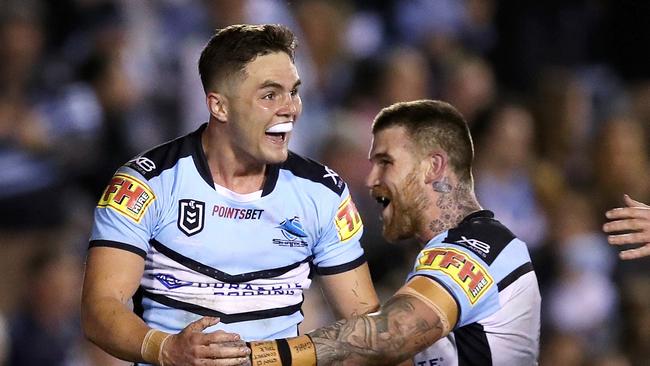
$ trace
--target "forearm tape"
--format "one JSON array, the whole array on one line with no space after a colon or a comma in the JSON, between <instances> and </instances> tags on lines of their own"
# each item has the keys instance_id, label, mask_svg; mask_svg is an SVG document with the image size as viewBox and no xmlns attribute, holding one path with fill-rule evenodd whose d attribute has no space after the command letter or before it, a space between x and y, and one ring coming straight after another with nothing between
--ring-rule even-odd
<instances>
[{"instance_id":1,"label":"forearm tape","mask_svg":"<svg viewBox=\"0 0 650 366\"><path fill-rule=\"evenodd\" d=\"M146 362L159 365L164 366L161 358L162 354L162 351L165 341L172 335L155 329L150 329L145 336L141 348L141 356Z\"/></svg>"},{"instance_id":2,"label":"forearm tape","mask_svg":"<svg viewBox=\"0 0 650 366\"><path fill-rule=\"evenodd\" d=\"M307 334L299 337L284 339L279 339L268 341L264 341L246 342L251 350L250 358L252 366L264 365L265 366L316 366L316 356L315 347L311 339Z\"/></svg>"},{"instance_id":3,"label":"forearm tape","mask_svg":"<svg viewBox=\"0 0 650 366\"><path fill-rule=\"evenodd\" d=\"M416 276L400 289L396 293L396 295L409 295L417 298L424 302L432 310L437 314L443 327L443 336L446 336L452 330L455 325L458 311L456 303L448 292L439 284L435 281L422 276Z\"/></svg>"}]
</instances>

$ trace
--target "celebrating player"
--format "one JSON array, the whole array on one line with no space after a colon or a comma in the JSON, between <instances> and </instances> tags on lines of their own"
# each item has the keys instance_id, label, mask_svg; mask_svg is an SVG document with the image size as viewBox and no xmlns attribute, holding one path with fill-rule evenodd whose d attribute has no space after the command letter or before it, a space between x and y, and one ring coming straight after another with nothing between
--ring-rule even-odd
<instances>
[{"instance_id":1,"label":"celebrating player","mask_svg":"<svg viewBox=\"0 0 650 366\"><path fill-rule=\"evenodd\" d=\"M450 105L441 101L422 100L395 104L382 110L371 127L374 137L369 156L373 166L367 181L373 195L382 206L383 234L390 242L413 237L423 246L404 285L382 306L379 312L343 320L300 337L250 343L252 364L295 365L395 365L410 359L417 366L444 365L534 365L538 355L541 300L537 281L526 245L494 218L492 212L482 209L474 195L472 174L473 146L468 127L462 116Z\"/></svg>"},{"instance_id":2,"label":"celebrating player","mask_svg":"<svg viewBox=\"0 0 650 366\"><path fill-rule=\"evenodd\" d=\"M276 25L232 25L217 32L206 45L198 62L210 117L197 131L151 149L128 162L114 174L97 205L87 261L82 303L82 323L87 337L106 351L124 360L161 365L233 365L247 363L248 350L240 339L267 339L296 336L302 313L303 291L310 286L310 268L322 276L322 285L337 316L344 317L376 310L379 306L359 240L364 227L345 183L333 170L288 151L290 134L301 112L300 81L294 62L295 37L287 27ZM133 310L126 304L133 297Z\"/></svg>"}]
</instances>

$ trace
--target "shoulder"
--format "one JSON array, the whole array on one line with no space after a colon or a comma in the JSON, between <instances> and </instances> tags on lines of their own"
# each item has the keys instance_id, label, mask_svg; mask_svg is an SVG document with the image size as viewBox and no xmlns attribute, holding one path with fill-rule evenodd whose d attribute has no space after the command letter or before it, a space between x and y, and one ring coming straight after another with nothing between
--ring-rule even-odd
<instances>
[{"instance_id":1,"label":"shoulder","mask_svg":"<svg viewBox=\"0 0 650 366\"><path fill-rule=\"evenodd\" d=\"M345 190L346 185L342 178L333 170L326 166L320 163L292 152L289 152L288 158L280 167L280 169L289 171L292 174L297 177L302 178L323 186L341 196Z\"/></svg>"},{"instance_id":2,"label":"shoulder","mask_svg":"<svg viewBox=\"0 0 650 366\"><path fill-rule=\"evenodd\" d=\"M200 145L200 133L203 129L203 125L199 130L166 142L150 149L138 155L123 165L140 173L147 181L159 175L163 172L176 166L179 160L186 157L194 157L199 151Z\"/></svg>"},{"instance_id":3,"label":"shoulder","mask_svg":"<svg viewBox=\"0 0 650 366\"><path fill-rule=\"evenodd\" d=\"M447 243L452 243L464 247L468 249L483 259L486 263L491 264L498 256L516 237L511 231L495 218L492 212L485 210L471 214L467 217L456 227L449 230L446 237L443 241Z\"/></svg>"}]
</instances>

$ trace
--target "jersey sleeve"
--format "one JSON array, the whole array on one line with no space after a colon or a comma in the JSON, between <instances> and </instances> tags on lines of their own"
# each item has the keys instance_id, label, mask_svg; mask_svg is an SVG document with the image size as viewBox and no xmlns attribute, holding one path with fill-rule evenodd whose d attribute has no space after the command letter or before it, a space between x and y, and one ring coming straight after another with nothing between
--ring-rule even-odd
<instances>
[{"instance_id":1,"label":"jersey sleeve","mask_svg":"<svg viewBox=\"0 0 650 366\"><path fill-rule=\"evenodd\" d=\"M480 258L465 247L442 242L432 247L426 246L418 255L413 270L408 276L409 280L415 276L424 276L434 279L449 291L458 304L459 313L455 328L470 324L495 312L498 308L498 292L494 277L490 272L490 267Z\"/></svg>"},{"instance_id":2,"label":"jersey sleeve","mask_svg":"<svg viewBox=\"0 0 650 366\"><path fill-rule=\"evenodd\" d=\"M115 247L133 252L144 258L148 250L149 240L152 236L156 220L157 202L160 198L156 194L150 183L139 173L128 167L122 167L113 176L100 197L94 212L94 221L90 241L90 247L99 246L106 246Z\"/></svg>"},{"instance_id":3,"label":"jersey sleeve","mask_svg":"<svg viewBox=\"0 0 650 366\"><path fill-rule=\"evenodd\" d=\"M316 273L324 275L341 273L353 269L366 262L363 249L360 242L363 231L363 222L347 187L346 187L338 200L333 200L327 203L321 218L322 234L314 246L313 253Z\"/></svg>"}]
</instances>

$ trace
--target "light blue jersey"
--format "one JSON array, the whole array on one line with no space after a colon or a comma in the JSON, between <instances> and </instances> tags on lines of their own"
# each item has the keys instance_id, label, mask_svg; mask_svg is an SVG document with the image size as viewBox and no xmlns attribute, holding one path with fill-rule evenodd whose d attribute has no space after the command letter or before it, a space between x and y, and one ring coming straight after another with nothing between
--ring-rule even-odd
<instances>
[{"instance_id":1,"label":"light blue jersey","mask_svg":"<svg viewBox=\"0 0 650 366\"><path fill-rule=\"evenodd\" d=\"M426 276L440 283L454 298L458 306L458 318L451 333L414 357L414 365L419 366L438 366L537 365L539 342L541 300L537 281L526 245L495 219L491 211L479 211L468 216L457 226L434 237L419 254L408 279L417 276Z\"/></svg>"},{"instance_id":2,"label":"light blue jersey","mask_svg":"<svg viewBox=\"0 0 650 366\"><path fill-rule=\"evenodd\" d=\"M221 329L240 334L245 340L283 338L298 335L298 325L303 319L301 308L304 290L310 286L312 271L320 275L336 274L353 269L366 262L359 240L363 231L363 225L346 185L336 173L325 166L291 153L285 163L267 167L267 175L261 192L245 195L237 194L213 183L200 140L205 124L195 132L157 147L130 161L118 170L99 200L90 245L120 248L134 253L145 259L145 269L134 303L134 310L153 328L176 333L202 316L220 317L222 322L207 330Z\"/></svg>"}]
</instances>

